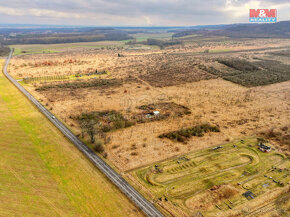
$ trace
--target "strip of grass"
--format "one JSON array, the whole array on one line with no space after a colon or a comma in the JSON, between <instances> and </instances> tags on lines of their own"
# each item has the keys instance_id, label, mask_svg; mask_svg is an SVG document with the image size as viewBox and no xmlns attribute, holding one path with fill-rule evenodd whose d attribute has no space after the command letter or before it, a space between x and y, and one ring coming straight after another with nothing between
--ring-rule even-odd
<instances>
[{"instance_id":1,"label":"strip of grass","mask_svg":"<svg viewBox=\"0 0 290 217\"><path fill-rule=\"evenodd\" d=\"M13 52L14 56L15 56L27 54L35 54L50 53L54 53L61 52L61 51L53 49L44 49L30 50L26 50L19 48L16 47L15 49L14 46L9 46L12 48L14 48L14 54Z\"/></svg>"},{"instance_id":2,"label":"strip of grass","mask_svg":"<svg viewBox=\"0 0 290 217\"><path fill-rule=\"evenodd\" d=\"M94 216L144 216L100 171L99 171L79 152L75 146L66 140L62 134L8 81L1 72L0 77L0 142L1 146L0 181L1 190L0 199L0 216Z\"/></svg>"}]
</instances>

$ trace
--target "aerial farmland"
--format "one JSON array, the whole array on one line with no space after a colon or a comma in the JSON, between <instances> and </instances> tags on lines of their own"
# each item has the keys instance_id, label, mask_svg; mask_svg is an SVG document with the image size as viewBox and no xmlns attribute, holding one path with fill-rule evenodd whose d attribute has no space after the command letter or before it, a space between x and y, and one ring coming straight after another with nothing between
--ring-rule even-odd
<instances>
[{"instance_id":1,"label":"aerial farmland","mask_svg":"<svg viewBox=\"0 0 290 217\"><path fill-rule=\"evenodd\" d=\"M27 217L42 216L115 217L290 217L290 4L286 1L233 0L207 1L186 0L182 1L100 0L24 1L14 0L3 2L0 7L0 217L20 216Z\"/></svg>"},{"instance_id":2,"label":"aerial farmland","mask_svg":"<svg viewBox=\"0 0 290 217\"><path fill-rule=\"evenodd\" d=\"M253 216L271 213L284 213L290 203L287 194L289 190L289 124L290 117L289 90L289 39L261 39L257 40L227 39L220 37L204 39L193 37L181 38L182 45L171 45L164 48L153 46L142 47L128 42L93 44L56 45L52 46L56 50L48 52L44 45L12 46L17 52L9 66L9 73L51 112L64 123L81 140L98 155L124 176L126 180L168 216L229 216L242 215ZM265 153L258 149L260 138L271 147L271 153ZM162 34L158 40L170 40Z\"/></svg>"}]
</instances>

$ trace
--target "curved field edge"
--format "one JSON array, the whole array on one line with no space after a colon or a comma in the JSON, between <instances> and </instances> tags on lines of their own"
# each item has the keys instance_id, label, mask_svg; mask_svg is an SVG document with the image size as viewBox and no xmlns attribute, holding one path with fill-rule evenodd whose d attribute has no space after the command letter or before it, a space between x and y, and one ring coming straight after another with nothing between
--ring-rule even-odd
<instances>
[{"instance_id":1,"label":"curved field edge","mask_svg":"<svg viewBox=\"0 0 290 217\"><path fill-rule=\"evenodd\" d=\"M1 158L0 165L0 185L4 192L0 196L0 215L10 216L11 215L40 216L144 216L142 212L138 209L99 171L46 119L42 115L2 74L2 68L4 61L0 59L0 67L1 71L0 78L0 127Z\"/></svg>"}]
</instances>

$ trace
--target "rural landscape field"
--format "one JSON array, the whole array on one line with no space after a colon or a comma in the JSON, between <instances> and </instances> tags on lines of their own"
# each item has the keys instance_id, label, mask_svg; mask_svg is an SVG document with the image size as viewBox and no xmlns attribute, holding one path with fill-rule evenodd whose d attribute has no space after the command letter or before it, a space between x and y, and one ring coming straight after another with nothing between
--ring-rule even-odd
<instances>
[{"instance_id":1,"label":"rural landscape field","mask_svg":"<svg viewBox=\"0 0 290 217\"><path fill-rule=\"evenodd\" d=\"M110 183L104 175L98 171L83 157L81 153L66 140L61 133L32 106L29 102L1 73L0 78L0 108L1 112L0 119L1 168L0 177L1 193L0 216L113 216L144 216L114 185ZM1 60L1 70L5 60ZM7 133L6 128L12 129Z\"/></svg>"},{"instance_id":2,"label":"rural landscape field","mask_svg":"<svg viewBox=\"0 0 290 217\"><path fill-rule=\"evenodd\" d=\"M173 34L157 33L131 36L137 40L46 45L15 45L11 46L15 53L9 65L9 73L85 143L115 169L147 198L155 203L166 215L181 216L226 216L243 215L254 216L258 214L286 215L289 205L289 193L290 97L290 76L289 67L290 39L284 38L245 39L216 36L200 37L196 36L178 37L178 43L172 43ZM271 154L262 153L258 148L258 139L263 138L273 149ZM242 194L250 190L256 197L250 201ZM157 40L157 45L139 45L150 40ZM221 146L221 150L213 151L211 148ZM282 169L280 173L276 171Z\"/></svg>"},{"instance_id":3,"label":"rural landscape field","mask_svg":"<svg viewBox=\"0 0 290 217\"><path fill-rule=\"evenodd\" d=\"M286 217L290 216L290 4L284 1L221 1L134 1L102 0L86 1L15 1L0 4L0 212L0 216L7 217L13 216L138 217ZM253 9L258 7L270 9Z\"/></svg>"}]
</instances>

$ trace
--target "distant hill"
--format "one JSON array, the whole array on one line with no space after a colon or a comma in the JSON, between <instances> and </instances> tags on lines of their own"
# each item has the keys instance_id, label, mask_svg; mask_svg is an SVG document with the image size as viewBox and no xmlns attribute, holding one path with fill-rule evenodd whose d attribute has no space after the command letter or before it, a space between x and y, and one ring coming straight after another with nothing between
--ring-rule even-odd
<instances>
[{"instance_id":1,"label":"distant hill","mask_svg":"<svg viewBox=\"0 0 290 217\"><path fill-rule=\"evenodd\" d=\"M226 26L221 26L221 28L218 28L214 29L206 27L202 29L197 30L195 29L180 31L173 35L173 37L181 37L190 35L199 34L208 36L213 35L226 36L230 37L249 38L290 38L290 21L281 21L281 22L265 24L238 24Z\"/></svg>"},{"instance_id":2,"label":"distant hill","mask_svg":"<svg viewBox=\"0 0 290 217\"><path fill-rule=\"evenodd\" d=\"M66 28L36 29L38 28L30 29L20 29L0 28L0 44L8 45L15 44L48 44L63 43L86 42L91 42L108 40L111 41L118 41L123 40L134 39L125 31L107 27L101 28L83 27L85 28Z\"/></svg>"},{"instance_id":3,"label":"distant hill","mask_svg":"<svg viewBox=\"0 0 290 217\"><path fill-rule=\"evenodd\" d=\"M223 30L218 31L213 34L219 34L228 36L233 37L263 37L261 38L275 37L290 38L290 21L282 21L282 22L266 24L243 25L240 25Z\"/></svg>"}]
</instances>

